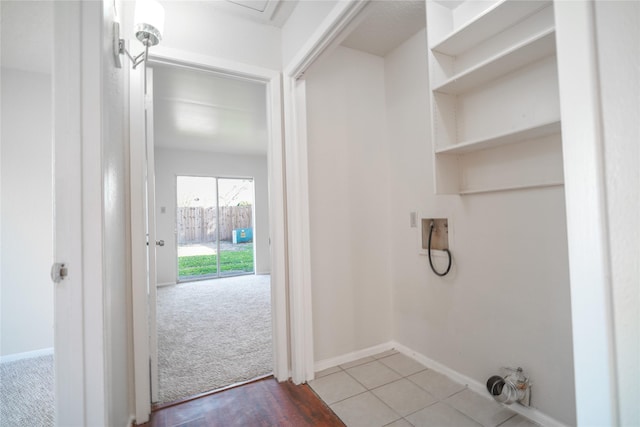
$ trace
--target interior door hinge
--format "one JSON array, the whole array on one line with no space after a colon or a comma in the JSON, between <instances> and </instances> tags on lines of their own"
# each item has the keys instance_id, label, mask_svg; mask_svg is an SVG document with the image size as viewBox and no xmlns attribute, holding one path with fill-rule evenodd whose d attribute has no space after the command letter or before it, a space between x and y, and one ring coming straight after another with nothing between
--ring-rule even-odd
<instances>
[{"instance_id":1,"label":"interior door hinge","mask_svg":"<svg viewBox=\"0 0 640 427\"><path fill-rule=\"evenodd\" d=\"M51 269L51 278L54 283L59 283L60 281L65 279L68 275L68 269L64 263L54 263Z\"/></svg>"}]
</instances>

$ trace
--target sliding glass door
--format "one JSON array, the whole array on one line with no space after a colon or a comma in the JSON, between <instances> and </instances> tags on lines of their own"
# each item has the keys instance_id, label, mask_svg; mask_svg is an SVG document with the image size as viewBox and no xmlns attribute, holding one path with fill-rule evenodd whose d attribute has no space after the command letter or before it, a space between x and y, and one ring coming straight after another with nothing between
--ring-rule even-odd
<instances>
[{"instance_id":1,"label":"sliding glass door","mask_svg":"<svg viewBox=\"0 0 640 427\"><path fill-rule=\"evenodd\" d=\"M186 281L254 273L253 226L254 186L253 179L177 176L177 202L176 223L178 250L178 281L182 282Z\"/></svg>"}]
</instances>

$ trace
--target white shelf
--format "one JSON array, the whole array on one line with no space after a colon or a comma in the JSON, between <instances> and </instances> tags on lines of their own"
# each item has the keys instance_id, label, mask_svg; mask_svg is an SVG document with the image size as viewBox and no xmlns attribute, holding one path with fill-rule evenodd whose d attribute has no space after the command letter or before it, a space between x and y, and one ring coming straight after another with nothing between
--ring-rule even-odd
<instances>
[{"instance_id":1,"label":"white shelf","mask_svg":"<svg viewBox=\"0 0 640 427\"><path fill-rule=\"evenodd\" d=\"M460 143L449 147L440 148L435 150L436 154L462 154L514 143L525 141L531 139L539 138L560 132L561 128L559 120L542 124L515 131L505 133L486 138L479 139Z\"/></svg>"},{"instance_id":2,"label":"white shelf","mask_svg":"<svg viewBox=\"0 0 640 427\"><path fill-rule=\"evenodd\" d=\"M510 48L452 77L442 84L433 88L434 91L453 95L463 93L481 85L555 53L555 33L553 28L549 28Z\"/></svg>"},{"instance_id":3,"label":"white shelf","mask_svg":"<svg viewBox=\"0 0 640 427\"><path fill-rule=\"evenodd\" d=\"M534 184L529 184L509 186L501 187L480 189L468 190L462 190L458 193L461 195L467 195L487 193L497 192L514 191L527 189L540 188L553 187L558 186L562 186L565 184L561 181L553 181L555 182L550 182Z\"/></svg>"},{"instance_id":4,"label":"white shelf","mask_svg":"<svg viewBox=\"0 0 640 427\"><path fill-rule=\"evenodd\" d=\"M442 40L432 45L431 50L453 56L457 55L467 50L477 44L501 32L530 15L551 4L551 0L535 0L531 1L509 0L503 0L447 36Z\"/></svg>"}]
</instances>

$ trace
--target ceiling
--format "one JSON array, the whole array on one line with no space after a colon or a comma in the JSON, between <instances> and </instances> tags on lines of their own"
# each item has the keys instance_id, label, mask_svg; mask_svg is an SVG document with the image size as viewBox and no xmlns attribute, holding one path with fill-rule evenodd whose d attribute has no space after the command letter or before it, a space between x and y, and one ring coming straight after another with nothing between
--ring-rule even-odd
<instances>
[{"instance_id":1,"label":"ceiling","mask_svg":"<svg viewBox=\"0 0 640 427\"><path fill-rule=\"evenodd\" d=\"M266 155L268 144L266 104L266 88L264 84L234 79L202 71L158 65L154 65L154 134L156 147L250 155ZM357 26L343 41L342 45L380 56L384 56L425 27L425 6L424 1L386 0L382 1L372 1L358 18ZM293 1L259 0L229 0L225 2L216 2L216 7L223 7L231 12L249 19L271 20L271 24L276 25L272 19L283 4L296 5Z\"/></svg>"},{"instance_id":2,"label":"ceiling","mask_svg":"<svg viewBox=\"0 0 640 427\"><path fill-rule=\"evenodd\" d=\"M359 18L360 22L357 26L342 42L343 46L359 50L383 57L426 26L425 1L391 0L371 1L364 10Z\"/></svg>"},{"instance_id":3,"label":"ceiling","mask_svg":"<svg viewBox=\"0 0 640 427\"><path fill-rule=\"evenodd\" d=\"M266 155L268 146L266 88L265 84L220 76L212 73L184 68L157 65L153 65L154 131L155 147L247 155Z\"/></svg>"}]
</instances>

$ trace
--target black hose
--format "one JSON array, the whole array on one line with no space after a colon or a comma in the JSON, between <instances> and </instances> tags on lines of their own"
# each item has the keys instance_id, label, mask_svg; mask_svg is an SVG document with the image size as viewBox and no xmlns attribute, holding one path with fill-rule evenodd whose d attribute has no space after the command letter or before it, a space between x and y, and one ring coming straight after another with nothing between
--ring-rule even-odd
<instances>
[{"instance_id":1,"label":"black hose","mask_svg":"<svg viewBox=\"0 0 640 427\"><path fill-rule=\"evenodd\" d=\"M442 249L447 253L448 259L448 265L446 269L443 273L438 272L435 268L432 261L431 254L431 245L432 237L434 226L433 221L430 226L429 236L428 241L428 258L430 266L432 270L436 275L441 277L447 275L451 269L452 261L451 252L447 249Z\"/></svg>"}]
</instances>

